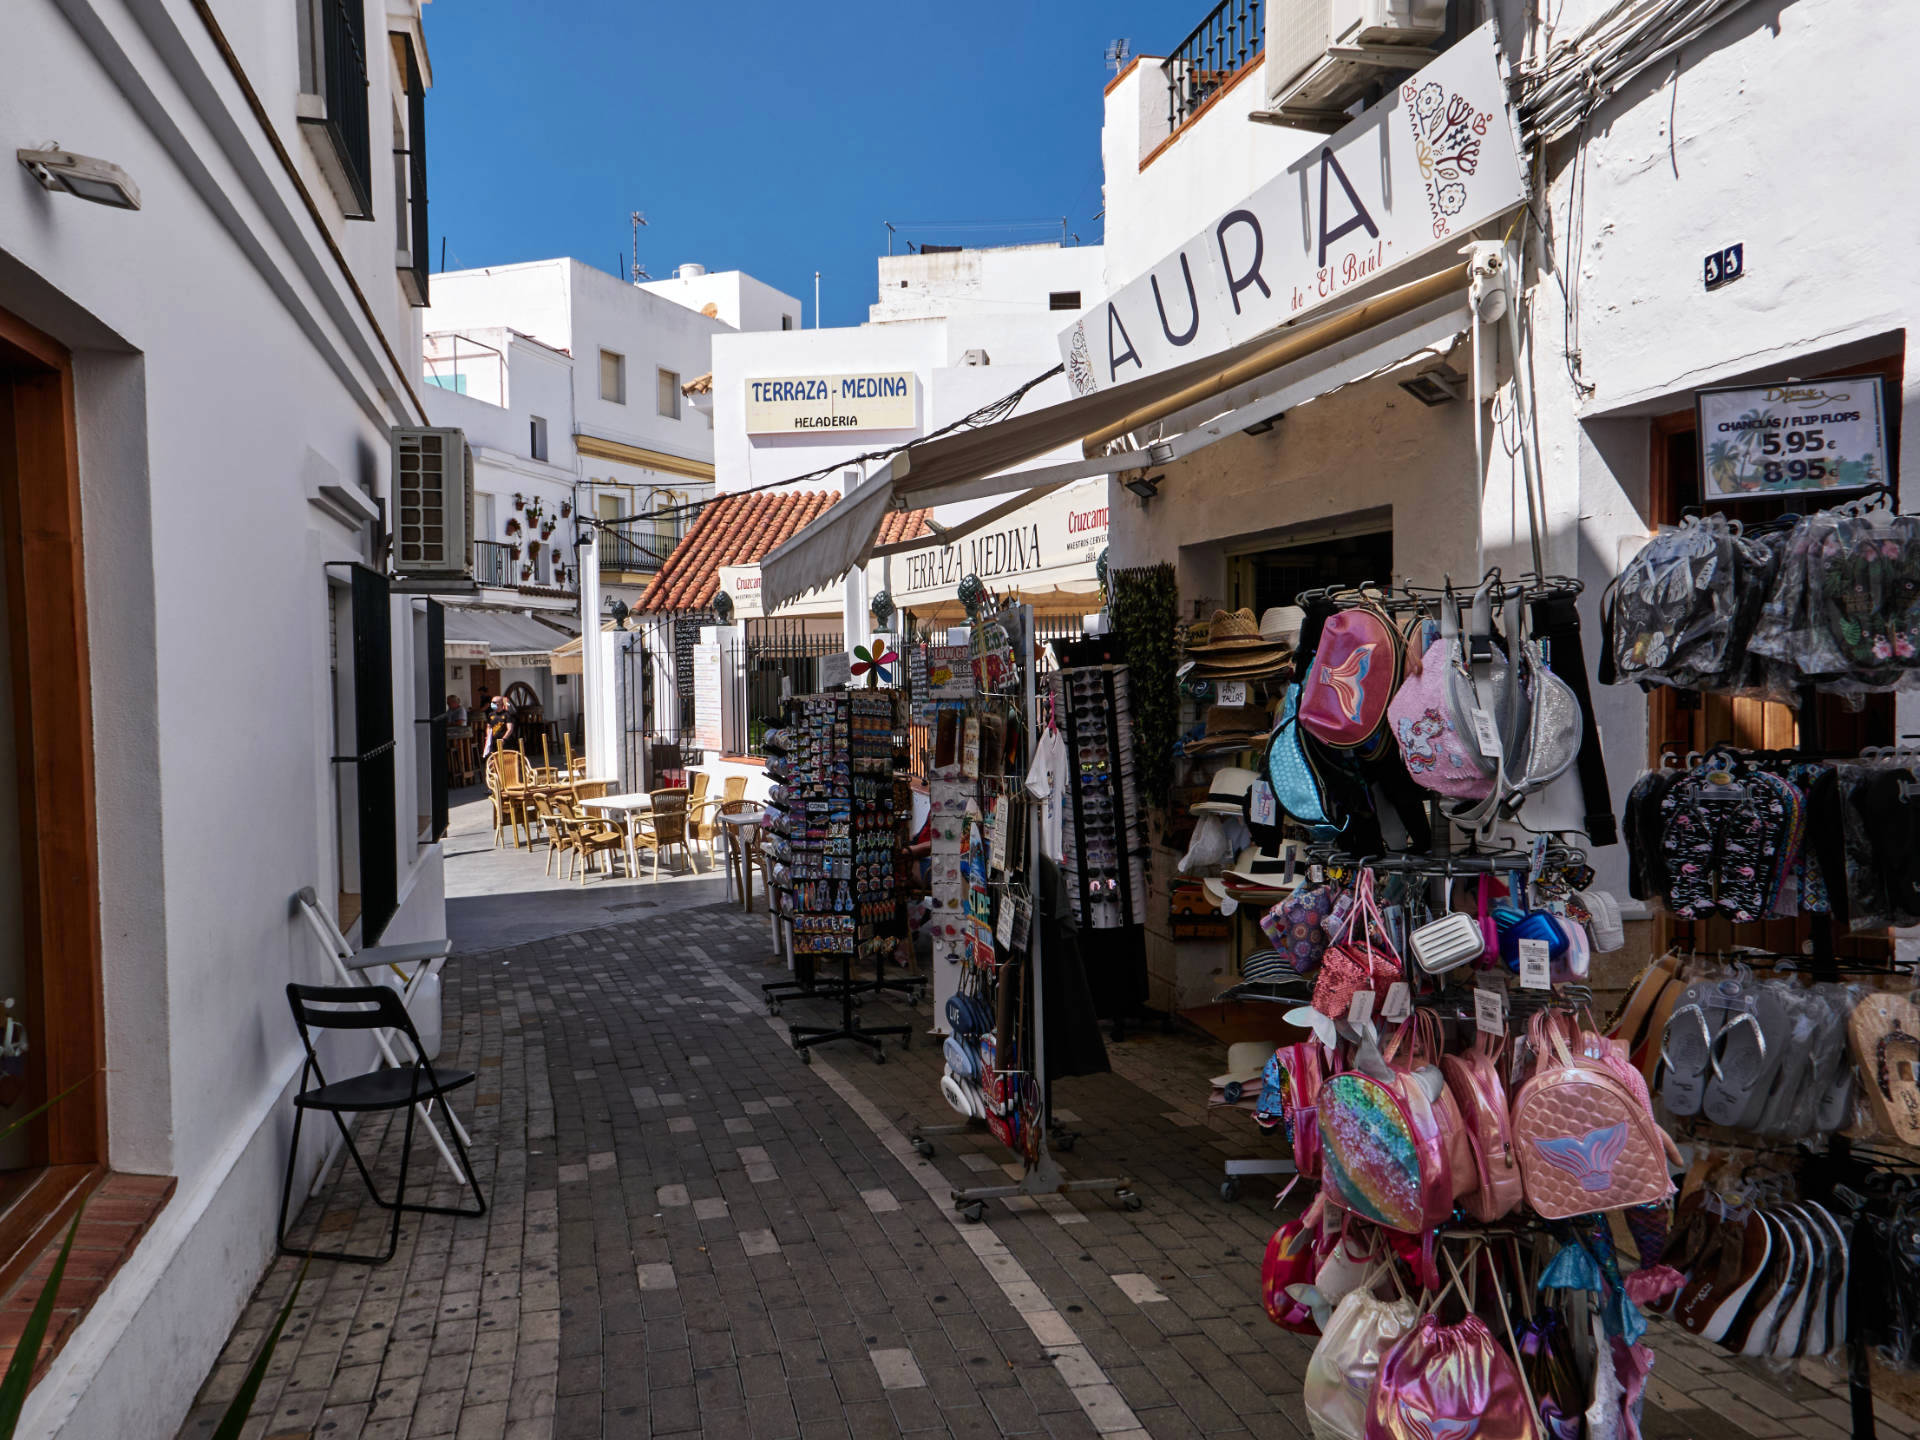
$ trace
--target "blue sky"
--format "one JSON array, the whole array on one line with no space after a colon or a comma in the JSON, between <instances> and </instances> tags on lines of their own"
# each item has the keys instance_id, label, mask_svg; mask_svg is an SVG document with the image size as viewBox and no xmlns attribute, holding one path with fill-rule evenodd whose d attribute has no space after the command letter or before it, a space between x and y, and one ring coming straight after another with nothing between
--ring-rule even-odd
<instances>
[{"instance_id":1,"label":"blue sky","mask_svg":"<svg viewBox=\"0 0 1920 1440\"><path fill-rule=\"evenodd\" d=\"M874 258L886 250L883 221L1050 222L1013 231L910 227L902 237L954 244L1059 238L1058 216L1087 243L1099 240L1101 95L1106 44L1126 35L1136 51L1165 54L1205 13L1202 0L1180 7L1125 0L1083 5L982 0L941 6L852 0L799 6L766 0L675 7L608 0L438 0L425 12L436 85L429 98L429 185L434 269L445 237L448 269L569 254L611 272L629 246L629 211L646 213L639 257L657 279L684 261L745 270L804 300L811 326L813 270L820 269L825 324L859 324L875 294Z\"/></svg>"}]
</instances>

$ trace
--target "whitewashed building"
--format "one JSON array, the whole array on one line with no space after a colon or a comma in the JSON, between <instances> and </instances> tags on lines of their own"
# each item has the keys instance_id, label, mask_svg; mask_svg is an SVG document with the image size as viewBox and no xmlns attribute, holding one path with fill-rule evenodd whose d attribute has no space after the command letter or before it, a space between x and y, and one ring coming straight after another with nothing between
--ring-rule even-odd
<instances>
[{"instance_id":1,"label":"whitewashed building","mask_svg":"<svg viewBox=\"0 0 1920 1440\"><path fill-rule=\"evenodd\" d=\"M283 988L330 977L313 935L288 906L309 885L357 939L443 936L442 862L428 748L437 700L427 601L389 587L387 533L396 518L391 432L423 425L417 308L427 300L424 98L432 71L414 0L290 0L278 5L130 5L93 0L29 0L9 7L0 58L0 127L10 161L0 185L0 603L16 685L0 731L0 993L23 997L31 1043L28 1099L81 1086L55 1106L9 1179L7 1287L78 1196L96 1185L148 1197L148 1226L88 1302L27 1404L20 1435L150 1440L172 1437L271 1253L301 1054ZM311 1180L317 1142L295 1182Z\"/></svg>"}]
</instances>

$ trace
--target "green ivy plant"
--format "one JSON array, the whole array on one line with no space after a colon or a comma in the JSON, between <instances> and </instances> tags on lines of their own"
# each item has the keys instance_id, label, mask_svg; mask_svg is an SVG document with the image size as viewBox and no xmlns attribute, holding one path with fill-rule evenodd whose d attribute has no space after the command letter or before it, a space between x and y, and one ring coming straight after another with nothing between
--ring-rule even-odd
<instances>
[{"instance_id":1,"label":"green ivy plant","mask_svg":"<svg viewBox=\"0 0 1920 1440\"><path fill-rule=\"evenodd\" d=\"M1172 750L1177 739L1180 701L1177 682L1178 595L1174 568L1170 563L1109 571L1111 629L1129 671L1136 772L1146 804L1164 808L1172 781Z\"/></svg>"}]
</instances>

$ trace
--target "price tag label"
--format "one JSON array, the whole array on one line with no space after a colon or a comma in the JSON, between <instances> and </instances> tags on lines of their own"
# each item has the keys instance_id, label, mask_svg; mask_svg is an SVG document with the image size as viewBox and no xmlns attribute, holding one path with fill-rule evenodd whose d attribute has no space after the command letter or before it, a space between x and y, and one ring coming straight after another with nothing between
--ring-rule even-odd
<instances>
[{"instance_id":1,"label":"price tag label","mask_svg":"<svg viewBox=\"0 0 1920 1440\"><path fill-rule=\"evenodd\" d=\"M1477 988L1474 993L1475 1022L1476 1030L1484 1034L1501 1034L1505 1031L1504 1010L1504 991L1488 988Z\"/></svg>"},{"instance_id":2,"label":"price tag label","mask_svg":"<svg viewBox=\"0 0 1920 1440\"><path fill-rule=\"evenodd\" d=\"M1522 939L1518 942L1520 982L1523 988L1537 990L1547 990L1551 988L1550 958L1550 946L1546 940Z\"/></svg>"},{"instance_id":3,"label":"price tag label","mask_svg":"<svg viewBox=\"0 0 1920 1440\"><path fill-rule=\"evenodd\" d=\"M1532 846L1529 874L1529 884L1538 883L1546 865L1548 846L1548 837L1545 833L1535 836Z\"/></svg>"},{"instance_id":4,"label":"price tag label","mask_svg":"<svg viewBox=\"0 0 1920 1440\"><path fill-rule=\"evenodd\" d=\"M1184 679L1188 673L1194 669L1198 662L1189 660L1178 667L1176 671L1176 679Z\"/></svg>"},{"instance_id":5,"label":"price tag label","mask_svg":"<svg viewBox=\"0 0 1920 1440\"><path fill-rule=\"evenodd\" d=\"M1382 1009L1382 1018L1389 1023L1397 1023L1408 1018L1411 1012L1411 997L1410 988L1405 981L1397 981L1390 986Z\"/></svg>"},{"instance_id":6,"label":"price tag label","mask_svg":"<svg viewBox=\"0 0 1920 1440\"><path fill-rule=\"evenodd\" d=\"M1272 826L1278 824L1278 810L1276 797L1269 783L1263 780L1257 780L1250 789L1250 814L1253 825Z\"/></svg>"},{"instance_id":7,"label":"price tag label","mask_svg":"<svg viewBox=\"0 0 1920 1440\"><path fill-rule=\"evenodd\" d=\"M1236 682L1224 681L1217 684L1217 703L1222 706L1246 706L1248 687L1245 681Z\"/></svg>"},{"instance_id":8,"label":"price tag label","mask_svg":"<svg viewBox=\"0 0 1920 1440\"><path fill-rule=\"evenodd\" d=\"M993 818L991 832L989 866L990 872L1004 871L1006 865L1008 824L1007 819L1008 806L1004 798L994 801Z\"/></svg>"},{"instance_id":9,"label":"price tag label","mask_svg":"<svg viewBox=\"0 0 1920 1440\"><path fill-rule=\"evenodd\" d=\"M1324 880L1324 870L1318 863L1309 866L1309 883L1316 885L1322 884Z\"/></svg>"},{"instance_id":10,"label":"price tag label","mask_svg":"<svg viewBox=\"0 0 1920 1440\"><path fill-rule=\"evenodd\" d=\"M1475 708L1472 712L1472 722L1478 747L1483 756L1493 759L1503 758L1503 748L1499 730L1489 712L1482 708Z\"/></svg>"},{"instance_id":11,"label":"price tag label","mask_svg":"<svg viewBox=\"0 0 1920 1440\"><path fill-rule=\"evenodd\" d=\"M1375 992L1363 989L1355 993L1351 1001L1347 1018L1350 1024L1357 1028L1368 1023L1372 1016L1375 999Z\"/></svg>"},{"instance_id":12,"label":"price tag label","mask_svg":"<svg viewBox=\"0 0 1920 1440\"><path fill-rule=\"evenodd\" d=\"M1017 901L1009 894L1001 897L995 932L995 939L1001 949L1010 949L1014 931L1014 926Z\"/></svg>"}]
</instances>

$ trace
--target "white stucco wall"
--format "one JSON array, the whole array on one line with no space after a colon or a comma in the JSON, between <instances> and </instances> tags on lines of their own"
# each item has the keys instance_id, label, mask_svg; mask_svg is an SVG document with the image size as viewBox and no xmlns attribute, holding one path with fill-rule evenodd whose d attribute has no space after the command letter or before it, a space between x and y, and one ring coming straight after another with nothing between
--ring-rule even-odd
<instances>
[{"instance_id":1,"label":"white stucco wall","mask_svg":"<svg viewBox=\"0 0 1920 1440\"><path fill-rule=\"evenodd\" d=\"M310 933L287 910L296 888L337 892L327 691L326 562L369 558L367 542L307 503L317 483L351 483L388 496L388 425L422 419L389 356L418 355L418 329L395 280L389 166L375 165L375 223L334 228L380 328L363 315L196 15L187 8L65 0L14 12L0 57L0 128L28 145L49 138L124 166L141 187L143 209L128 214L45 193L16 165L0 178L0 305L73 348L93 681L110 1162L122 1169L176 1175L179 1186L160 1219L29 1399L21 1434L171 1436L272 1249L273 1224L299 1046L286 1009L285 982L328 978ZM445 933L439 848L414 842L413 629L404 600L395 599L394 648L402 907L387 933L394 939ZM292 7L216 6L324 214L331 212L293 119ZM375 152L390 147L391 76L383 7L369 7Z\"/></svg>"},{"instance_id":2,"label":"white stucco wall","mask_svg":"<svg viewBox=\"0 0 1920 1440\"><path fill-rule=\"evenodd\" d=\"M677 272L670 278L642 283L640 288L698 313L711 303L716 308L717 318L734 329L746 331L800 329L803 321L803 302L739 270L712 272L699 275L683 275Z\"/></svg>"},{"instance_id":3,"label":"white stucco wall","mask_svg":"<svg viewBox=\"0 0 1920 1440\"><path fill-rule=\"evenodd\" d=\"M1053 292L1078 292L1083 306L1102 291L1103 254L1100 245L1066 246L1050 243L880 257L878 264L878 298L869 313L870 323L979 314L998 316L1047 312Z\"/></svg>"}]
</instances>

